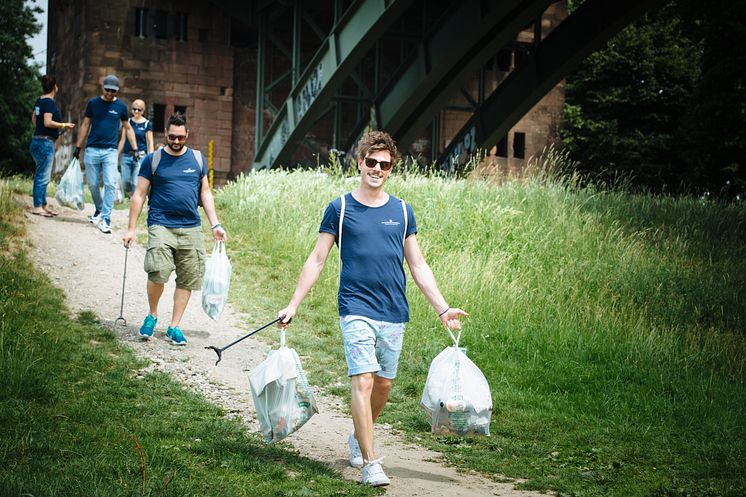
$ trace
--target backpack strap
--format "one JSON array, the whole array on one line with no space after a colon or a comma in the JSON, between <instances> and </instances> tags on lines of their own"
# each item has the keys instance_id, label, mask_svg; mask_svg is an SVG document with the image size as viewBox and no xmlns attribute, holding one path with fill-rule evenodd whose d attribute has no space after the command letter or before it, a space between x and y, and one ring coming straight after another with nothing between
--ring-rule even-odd
<instances>
[{"instance_id":1,"label":"backpack strap","mask_svg":"<svg viewBox=\"0 0 746 497\"><path fill-rule=\"evenodd\" d=\"M156 175L155 174L161 159L162 155L162 148L159 148L153 152L151 159L151 177Z\"/></svg>"},{"instance_id":2,"label":"backpack strap","mask_svg":"<svg viewBox=\"0 0 746 497\"><path fill-rule=\"evenodd\" d=\"M195 159L199 165L201 174L200 177L205 176L204 166L204 162L202 153L198 150L193 149L189 148L192 152Z\"/></svg>"},{"instance_id":3,"label":"backpack strap","mask_svg":"<svg viewBox=\"0 0 746 497\"><path fill-rule=\"evenodd\" d=\"M403 244L403 246L406 240L408 227L408 213L406 208L406 204L404 200L400 200L402 206L403 212L404 223Z\"/></svg>"},{"instance_id":4,"label":"backpack strap","mask_svg":"<svg viewBox=\"0 0 746 497\"><path fill-rule=\"evenodd\" d=\"M342 251L342 231L346 205L345 202L345 198L346 194L342 194L340 198L341 200L341 205L339 227L337 239L338 239L338 259L339 263L338 267L339 271L338 276L338 288L341 284L342 259L341 255Z\"/></svg>"}]
</instances>

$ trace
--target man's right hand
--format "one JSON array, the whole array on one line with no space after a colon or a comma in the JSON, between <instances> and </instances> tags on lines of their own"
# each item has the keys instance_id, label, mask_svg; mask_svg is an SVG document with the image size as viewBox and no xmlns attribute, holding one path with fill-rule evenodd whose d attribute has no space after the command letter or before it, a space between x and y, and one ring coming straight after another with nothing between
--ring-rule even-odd
<instances>
[{"instance_id":1,"label":"man's right hand","mask_svg":"<svg viewBox=\"0 0 746 497\"><path fill-rule=\"evenodd\" d=\"M73 153L73 157L76 159L79 159L80 151L81 151L81 147L76 147Z\"/></svg>"},{"instance_id":2,"label":"man's right hand","mask_svg":"<svg viewBox=\"0 0 746 497\"><path fill-rule=\"evenodd\" d=\"M123 245L128 248L131 247L132 243L134 243L136 235L134 229L128 229L123 236L122 241L123 241Z\"/></svg>"},{"instance_id":3,"label":"man's right hand","mask_svg":"<svg viewBox=\"0 0 746 497\"><path fill-rule=\"evenodd\" d=\"M287 307L281 310L277 314L277 316L284 318L279 322L278 326L282 328L287 328L295 314L297 310L294 306L288 305Z\"/></svg>"}]
</instances>

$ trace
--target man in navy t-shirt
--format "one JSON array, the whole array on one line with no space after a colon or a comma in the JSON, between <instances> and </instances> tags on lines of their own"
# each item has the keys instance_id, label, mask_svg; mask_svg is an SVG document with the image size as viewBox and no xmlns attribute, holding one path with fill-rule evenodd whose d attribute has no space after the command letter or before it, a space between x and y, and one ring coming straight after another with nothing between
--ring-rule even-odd
<instances>
[{"instance_id":1,"label":"man in navy t-shirt","mask_svg":"<svg viewBox=\"0 0 746 497\"><path fill-rule=\"evenodd\" d=\"M295 291L288 305L277 316L284 316L281 326L287 326L297 309L320 275L332 246L336 243L340 246L340 279L338 295L338 305L348 371L352 384L351 407L354 429L348 438L351 465L363 468L362 483L374 486L388 485L389 481L382 468L382 459L376 459L373 440L373 425L387 401L396 374L405 326L409 319L409 309L405 293L406 280L403 265L406 260L413 278L445 326L451 329L461 329L460 317L468 315L463 310L449 306L439 290L432 272L422 254L416 239L416 222L411 206L385 192L384 185L399 154L391 137L383 132L374 131L364 135L358 144L358 168L361 173L360 183L357 189L330 203L326 209L319 229L320 234L315 247L303 266Z\"/></svg>"},{"instance_id":2,"label":"man in navy t-shirt","mask_svg":"<svg viewBox=\"0 0 746 497\"><path fill-rule=\"evenodd\" d=\"M119 87L119 79L113 75L107 75L103 82L103 94L88 101L83 122L81 126L74 157L78 158L84 143L86 147L84 158L87 182L95 205L95 211L88 221L98 226L99 230L105 233L111 233L110 217L115 198L118 178L118 153L117 149L121 126L125 129L127 137L133 149L133 153L137 153L138 148L134 132L128 121L128 111L126 105L116 97ZM102 198L100 185L103 176L104 192Z\"/></svg>"},{"instance_id":3,"label":"man in navy t-shirt","mask_svg":"<svg viewBox=\"0 0 746 497\"><path fill-rule=\"evenodd\" d=\"M187 341L179 327L192 291L201 289L205 270L205 251L198 206L201 199L206 216L211 224L213 237L218 241L225 241L227 235L218 221L213 198L206 175L195 151L185 146L188 135L186 116L176 113L170 117L166 130L167 146L146 156L141 165L138 182L130 203L128 230L123 237L124 246L128 247L135 241L136 224L149 190L150 200L148 215L148 247L143 266L148 274L147 291L149 306L149 313L139 331L139 336L144 339L152 338L157 322L159 301L171 273L176 271L176 288L174 293L172 314L165 338L173 345L186 345ZM156 154L160 156L156 168L153 163Z\"/></svg>"}]
</instances>

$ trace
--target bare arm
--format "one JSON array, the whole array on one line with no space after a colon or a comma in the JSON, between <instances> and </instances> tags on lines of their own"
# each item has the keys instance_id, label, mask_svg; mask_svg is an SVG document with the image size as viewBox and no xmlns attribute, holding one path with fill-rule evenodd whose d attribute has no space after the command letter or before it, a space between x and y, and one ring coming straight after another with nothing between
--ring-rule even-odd
<instances>
[{"instance_id":1,"label":"bare arm","mask_svg":"<svg viewBox=\"0 0 746 497\"><path fill-rule=\"evenodd\" d=\"M149 129L146 133L146 143L147 153L152 153L154 150L153 132Z\"/></svg>"},{"instance_id":2,"label":"bare arm","mask_svg":"<svg viewBox=\"0 0 746 497\"><path fill-rule=\"evenodd\" d=\"M123 237L123 243L125 247L130 247L135 240L136 228L137 220L142 210L150 185L151 181L141 176L140 176L130 201L128 228Z\"/></svg>"},{"instance_id":3,"label":"bare arm","mask_svg":"<svg viewBox=\"0 0 746 497\"><path fill-rule=\"evenodd\" d=\"M125 132L131 146L132 150L137 150L138 146L136 141L136 137L133 129L128 120L124 120L126 121L122 121Z\"/></svg>"},{"instance_id":4,"label":"bare arm","mask_svg":"<svg viewBox=\"0 0 746 497\"><path fill-rule=\"evenodd\" d=\"M125 138L126 134L124 129L123 127L120 131L120 137L118 143L117 150L118 148L118 154L120 155L122 154L125 141Z\"/></svg>"},{"instance_id":5,"label":"bare arm","mask_svg":"<svg viewBox=\"0 0 746 497\"><path fill-rule=\"evenodd\" d=\"M91 119L88 117L84 117L83 123L81 124L77 142L76 147L81 148L83 147L89 133L91 124Z\"/></svg>"},{"instance_id":6,"label":"bare arm","mask_svg":"<svg viewBox=\"0 0 746 497\"><path fill-rule=\"evenodd\" d=\"M439 316L442 323L449 329L461 329L461 324L459 318L462 316L469 316L466 312L457 308L451 308L442 295L438 287L432 271L423 256L414 234L406 238L404 246L404 254L414 280L420 290Z\"/></svg>"},{"instance_id":7,"label":"bare arm","mask_svg":"<svg viewBox=\"0 0 746 497\"><path fill-rule=\"evenodd\" d=\"M211 226L215 226L219 224L214 202L214 198L212 194L207 176L202 176L200 194L204 211L209 221ZM218 241L224 241L227 239L227 235L222 226L218 226L212 230L213 237Z\"/></svg>"},{"instance_id":8,"label":"bare arm","mask_svg":"<svg viewBox=\"0 0 746 497\"><path fill-rule=\"evenodd\" d=\"M285 308L278 312L278 316L285 316L281 324L286 326L297 311L297 309L317 280L322 271L331 249L335 242L335 236L331 234L322 232L319 236L316 245L307 259L302 269L293 295L289 303Z\"/></svg>"}]
</instances>

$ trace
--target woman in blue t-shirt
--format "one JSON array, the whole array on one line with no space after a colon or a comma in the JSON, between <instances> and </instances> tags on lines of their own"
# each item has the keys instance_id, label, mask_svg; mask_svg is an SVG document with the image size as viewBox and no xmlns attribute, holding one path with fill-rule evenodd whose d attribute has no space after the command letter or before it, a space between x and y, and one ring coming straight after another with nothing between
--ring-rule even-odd
<instances>
[{"instance_id":1,"label":"woman in blue t-shirt","mask_svg":"<svg viewBox=\"0 0 746 497\"><path fill-rule=\"evenodd\" d=\"M118 146L119 153L121 157L121 175L122 185L125 195L130 196L134 192L141 163L146 153L151 153L154 151L153 140L153 128L152 124L145 116L145 102L139 98L133 101L131 109L132 116L129 120L131 126L134 131L138 149L133 156L132 148L124 133L121 134L120 140Z\"/></svg>"},{"instance_id":2,"label":"woman in blue t-shirt","mask_svg":"<svg viewBox=\"0 0 746 497\"><path fill-rule=\"evenodd\" d=\"M44 75L41 79L43 94L36 100L32 116L32 122L36 128L31 141L29 149L36 165L36 170L33 185L33 200L34 206L30 213L46 217L52 217L58 214L47 207L46 191L51 175L55 149L55 143L61 130L74 128L74 124L70 122L62 122L61 114L54 100L58 90L55 77L50 75Z\"/></svg>"}]
</instances>

